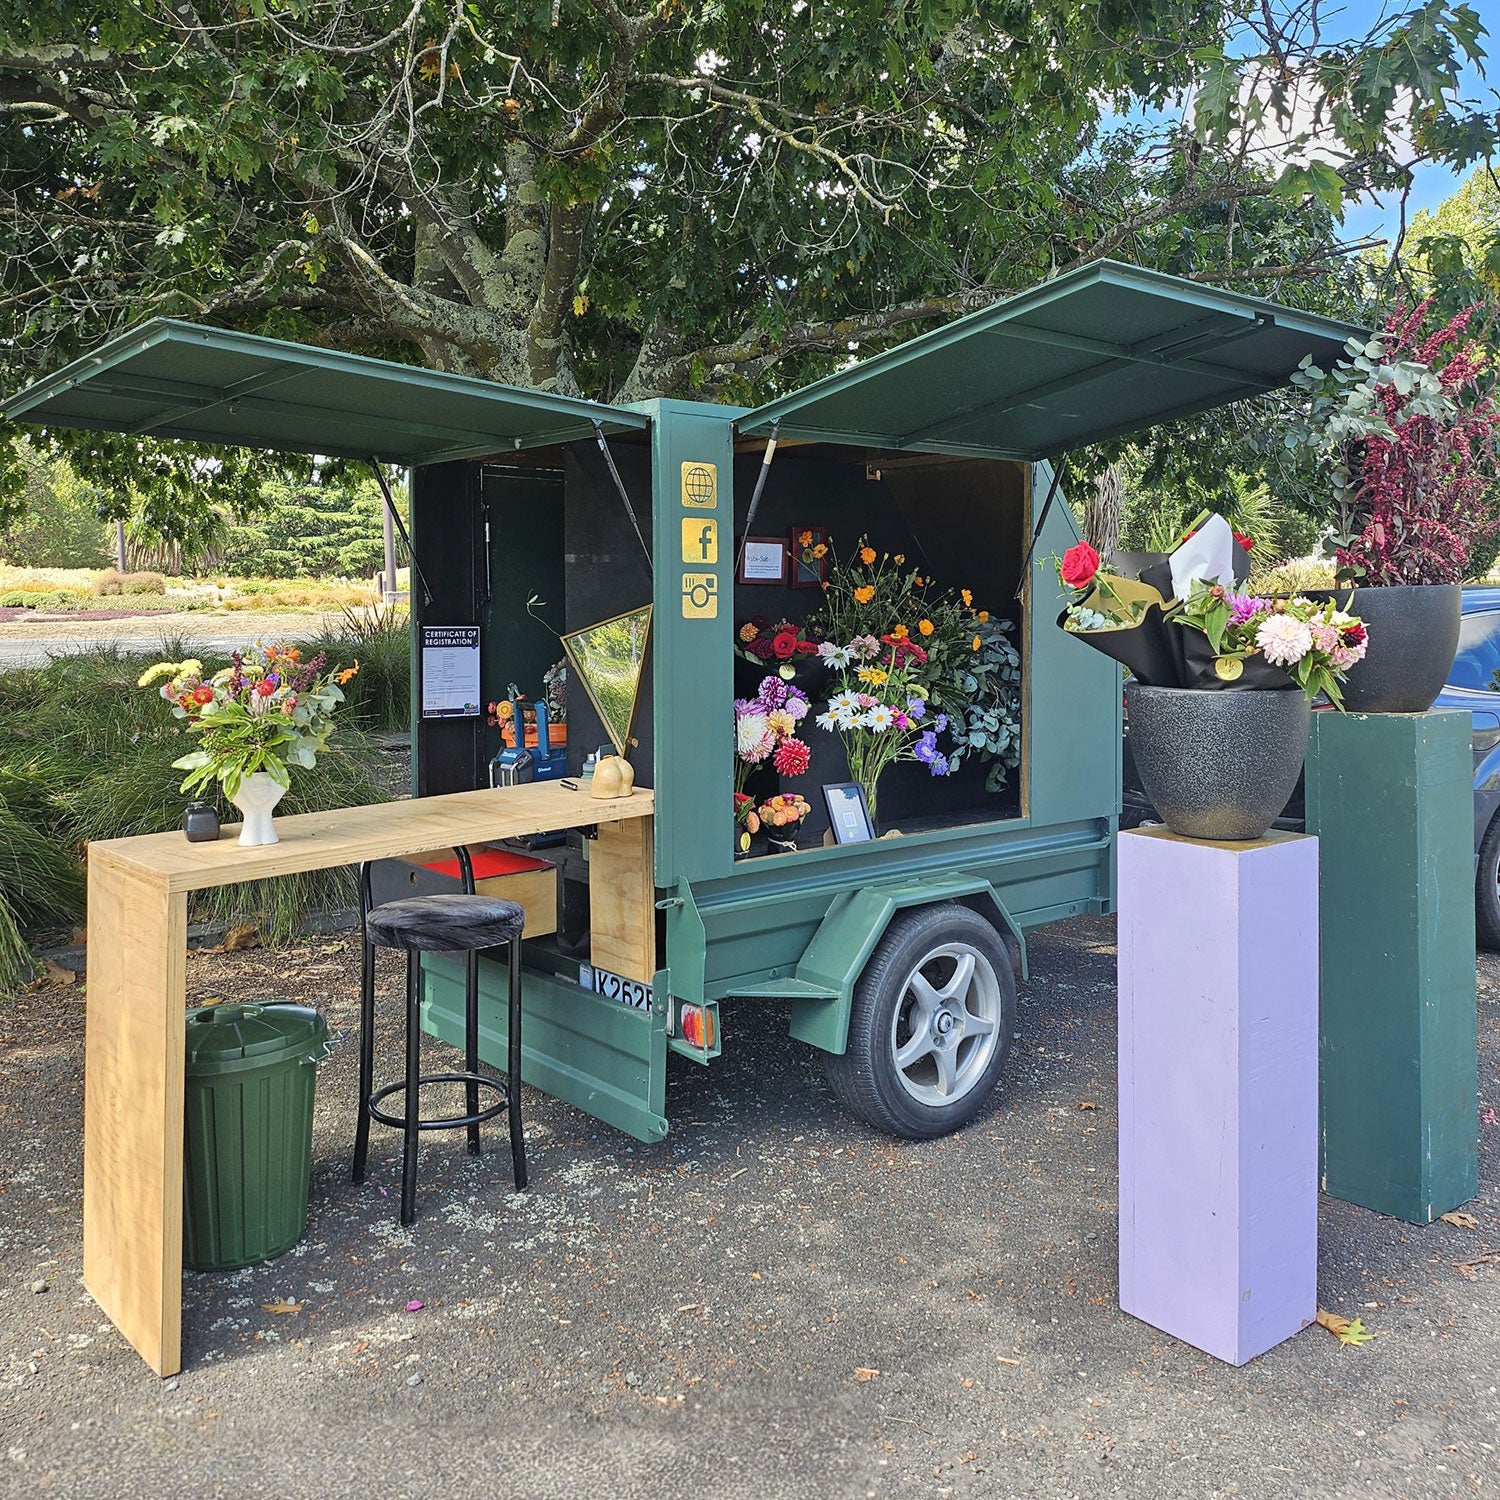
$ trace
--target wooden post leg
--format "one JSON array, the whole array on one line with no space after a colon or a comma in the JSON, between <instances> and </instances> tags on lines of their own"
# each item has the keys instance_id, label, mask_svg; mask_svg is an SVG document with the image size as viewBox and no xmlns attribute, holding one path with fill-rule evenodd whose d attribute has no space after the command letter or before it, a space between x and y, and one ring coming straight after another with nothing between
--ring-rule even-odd
<instances>
[{"instance_id":1,"label":"wooden post leg","mask_svg":"<svg viewBox=\"0 0 1500 1500\"><path fill-rule=\"evenodd\" d=\"M599 825L598 836L590 852L589 893L591 922L590 945L591 962L596 967L649 984L657 968L653 852L653 819L646 817Z\"/></svg>"},{"instance_id":2,"label":"wooden post leg","mask_svg":"<svg viewBox=\"0 0 1500 1500\"><path fill-rule=\"evenodd\" d=\"M181 1368L181 1326L185 1000L187 898L93 850L89 859L84 1135L84 1281L100 1306L156 1373L168 1377Z\"/></svg>"}]
</instances>

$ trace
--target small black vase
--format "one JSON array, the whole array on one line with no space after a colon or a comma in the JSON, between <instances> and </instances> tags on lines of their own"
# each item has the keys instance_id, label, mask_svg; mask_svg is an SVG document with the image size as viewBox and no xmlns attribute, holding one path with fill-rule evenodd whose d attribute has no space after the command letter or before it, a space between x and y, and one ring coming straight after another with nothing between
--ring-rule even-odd
<instances>
[{"instance_id":1,"label":"small black vase","mask_svg":"<svg viewBox=\"0 0 1500 1500\"><path fill-rule=\"evenodd\" d=\"M217 841L220 836L220 823L216 811L210 803L203 801L193 801L188 804L185 810L182 823L183 830L189 842Z\"/></svg>"}]
</instances>

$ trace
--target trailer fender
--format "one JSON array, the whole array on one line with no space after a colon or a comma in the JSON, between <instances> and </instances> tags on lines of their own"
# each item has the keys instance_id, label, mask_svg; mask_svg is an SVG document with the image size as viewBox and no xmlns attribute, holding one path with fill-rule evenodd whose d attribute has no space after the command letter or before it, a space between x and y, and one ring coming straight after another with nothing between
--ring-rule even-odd
<instances>
[{"instance_id":1,"label":"trailer fender","mask_svg":"<svg viewBox=\"0 0 1500 1500\"><path fill-rule=\"evenodd\" d=\"M796 967L795 979L821 990L827 998L793 998L789 1030L792 1037L836 1055L845 1053L855 984L896 911L943 902L956 902L971 908L991 922L1009 947L1019 951L1018 977L1028 976L1025 937L988 882L978 878L925 881L917 884L868 887L836 898Z\"/></svg>"}]
</instances>

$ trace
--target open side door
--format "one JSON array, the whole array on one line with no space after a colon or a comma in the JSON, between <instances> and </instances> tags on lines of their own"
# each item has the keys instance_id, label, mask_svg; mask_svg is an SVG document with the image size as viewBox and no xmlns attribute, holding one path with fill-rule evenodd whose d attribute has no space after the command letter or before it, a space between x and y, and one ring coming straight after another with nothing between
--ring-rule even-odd
<instances>
[{"instance_id":1,"label":"open side door","mask_svg":"<svg viewBox=\"0 0 1500 1500\"><path fill-rule=\"evenodd\" d=\"M1346 339L1370 337L1364 329L1158 273L1103 260L951 323L761 407L738 420L739 432L871 447L1034 461L1283 386L1307 354L1324 367L1343 353Z\"/></svg>"}]
</instances>

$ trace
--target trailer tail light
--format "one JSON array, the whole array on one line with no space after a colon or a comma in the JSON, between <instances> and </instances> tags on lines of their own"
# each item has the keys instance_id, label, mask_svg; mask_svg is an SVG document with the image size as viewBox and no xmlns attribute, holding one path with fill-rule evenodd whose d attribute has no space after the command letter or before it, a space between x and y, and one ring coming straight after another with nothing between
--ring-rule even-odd
<instances>
[{"instance_id":1,"label":"trailer tail light","mask_svg":"<svg viewBox=\"0 0 1500 1500\"><path fill-rule=\"evenodd\" d=\"M685 1004L680 1007L679 1023L681 1036L685 1042L702 1051L712 1051L716 1040L713 1012L699 1005Z\"/></svg>"}]
</instances>

